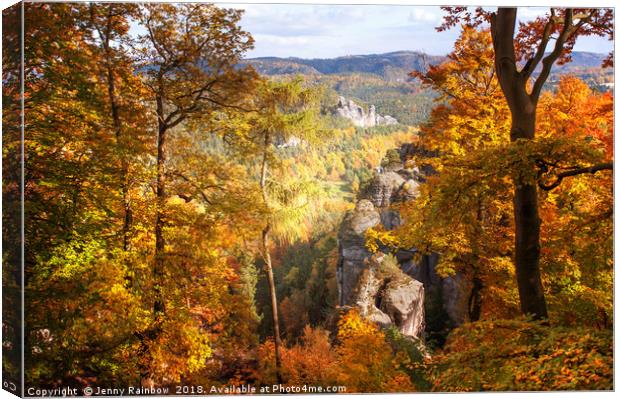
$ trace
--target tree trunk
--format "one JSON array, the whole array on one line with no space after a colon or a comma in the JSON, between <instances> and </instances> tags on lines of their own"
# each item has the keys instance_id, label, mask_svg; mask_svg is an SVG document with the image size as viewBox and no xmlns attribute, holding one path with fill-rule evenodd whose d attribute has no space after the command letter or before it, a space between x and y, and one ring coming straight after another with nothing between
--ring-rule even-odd
<instances>
[{"instance_id":1,"label":"tree trunk","mask_svg":"<svg viewBox=\"0 0 620 399\"><path fill-rule=\"evenodd\" d=\"M468 301L468 314L470 323L471 322L479 321L481 312L482 302L481 292L484 287L480 274L480 259L481 245L478 238L483 236L484 210L483 201L479 197L476 209L476 222L474 226L474 238L471 243L472 257L471 265L470 266L473 272L472 283L472 287Z\"/></svg>"},{"instance_id":2,"label":"tree trunk","mask_svg":"<svg viewBox=\"0 0 620 399\"><path fill-rule=\"evenodd\" d=\"M164 236L165 216L164 209L167 197L166 188L165 164L167 156L166 145L167 127L164 122L163 100L163 96L158 96L157 101L158 128L157 145L157 175L156 198L157 207L155 229L155 261L153 270L154 286L154 304L153 308L156 319L160 318L163 314L165 310L161 289L163 283L164 273L164 262L165 240Z\"/></svg>"},{"instance_id":3,"label":"tree trunk","mask_svg":"<svg viewBox=\"0 0 620 399\"><path fill-rule=\"evenodd\" d=\"M122 195L123 199L124 211L124 220L122 232L123 236L123 250L128 252L131 248L130 235L131 228L133 221L133 212L131 206L131 202L129 192L128 169L127 163L124 160L122 165L123 171Z\"/></svg>"},{"instance_id":4,"label":"tree trunk","mask_svg":"<svg viewBox=\"0 0 620 399\"><path fill-rule=\"evenodd\" d=\"M538 209L537 185L515 180L513 201L515 226L515 260L516 274L522 314L530 315L535 319L546 319L548 315L540 271L540 221ZM512 141L519 139L534 139L535 113L513 112L513 127L510 132Z\"/></svg>"},{"instance_id":5,"label":"tree trunk","mask_svg":"<svg viewBox=\"0 0 620 399\"><path fill-rule=\"evenodd\" d=\"M539 260L540 256L540 220L538 212L537 189L536 183L524 182L517 177L513 180L514 194L513 199L515 227L515 266L522 313L531 315L536 319L547 319L547 312L545 298L541 280ZM510 138L513 142L520 139L534 140L535 132L537 97L529 94L527 90L528 75L517 70L514 41L517 8L501 8L491 17L491 31L495 56L495 67L501 88L511 112L511 125Z\"/></svg>"},{"instance_id":6,"label":"tree trunk","mask_svg":"<svg viewBox=\"0 0 620 399\"><path fill-rule=\"evenodd\" d=\"M271 223L267 223L266 227L262 230L262 236L263 256L265 264L265 269L267 274L269 290L271 302L275 352L276 370L276 379L278 384L282 382L281 369L281 356L280 352L281 344L279 325L278 306L277 301L276 290L269 248L269 235L271 228ZM270 145L270 135L266 132L264 141L263 158L261 168L260 183L259 183L265 205L268 206L268 193L266 185L267 172L268 168L268 149Z\"/></svg>"},{"instance_id":7,"label":"tree trunk","mask_svg":"<svg viewBox=\"0 0 620 399\"><path fill-rule=\"evenodd\" d=\"M165 165L167 157L167 149L166 140L169 127L164 121L164 102L163 93L156 94L156 112L158 119L157 142L157 164L156 187L156 210L155 233L155 257L152 271L153 291L153 310L154 322L144 331L135 334L140 343L140 360L139 364L140 382L142 386L153 386L160 382L153 373L153 358L149 348L148 342L154 340L161 333L165 312L165 303L162 290L165 274L165 240L164 236L165 218L165 205L167 199ZM163 87L160 79L160 89Z\"/></svg>"},{"instance_id":8,"label":"tree trunk","mask_svg":"<svg viewBox=\"0 0 620 399\"><path fill-rule=\"evenodd\" d=\"M481 311L482 304L481 293L483 286L482 280L478 277L473 277L473 285L468 302L468 313L470 322L475 322L480 319Z\"/></svg>"},{"instance_id":9,"label":"tree trunk","mask_svg":"<svg viewBox=\"0 0 620 399\"><path fill-rule=\"evenodd\" d=\"M110 42L112 34L113 10L113 6L108 4L108 13L105 28L97 27L102 47L105 53L105 62L107 77L107 83L108 99L110 104L112 120L115 133L117 150L121 163L121 190L123 205L124 217L122 231L122 246L124 251L128 251L130 244L130 237L129 235L133 218L129 195L128 172L128 163L123 146L122 124L119 109L119 104L116 91L113 54L110 46ZM91 17L94 23L95 6L91 4Z\"/></svg>"},{"instance_id":10,"label":"tree trunk","mask_svg":"<svg viewBox=\"0 0 620 399\"><path fill-rule=\"evenodd\" d=\"M262 233L262 241L264 254L265 268L267 274L269 290L271 302L274 337L276 375L277 383L282 383L281 368L281 356L280 352L281 344L279 325L278 307L277 302L276 290L269 248L269 232L271 227L269 223L264 229Z\"/></svg>"},{"instance_id":11,"label":"tree trunk","mask_svg":"<svg viewBox=\"0 0 620 399\"><path fill-rule=\"evenodd\" d=\"M121 188L124 214L124 218L122 230L122 242L124 252L129 250L129 234L132 222L132 213L129 195L128 172L128 163L123 146L122 125L119 113L119 108L115 90L114 75L111 64L112 62L111 57L108 53L107 65L108 85L108 93L116 139L117 149L120 157L121 165ZM109 51L106 43L106 52Z\"/></svg>"}]
</instances>

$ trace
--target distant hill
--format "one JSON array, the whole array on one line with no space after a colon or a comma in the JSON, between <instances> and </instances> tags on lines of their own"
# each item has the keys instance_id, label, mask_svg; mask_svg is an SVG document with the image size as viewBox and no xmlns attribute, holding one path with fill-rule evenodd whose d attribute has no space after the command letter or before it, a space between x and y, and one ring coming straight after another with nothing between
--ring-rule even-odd
<instances>
[{"instance_id":1,"label":"distant hill","mask_svg":"<svg viewBox=\"0 0 620 399\"><path fill-rule=\"evenodd\" d=\"M328 75L356 73L373 74L389 81L395 82L407 80L407 74L414 70L418 71L426 69L429 64L437 64L443 62L447 57L428 55L422 52L406 51L398 51L382 54L354 55L326 59L316 58L316 59L265 57L246 59L241 63L253 65L258 72L265 75L302 74L303 75L324 74ZM556 65L553 73L561 73L574 72L578 74L586 70L597 69L608 54L587 52L572 52L572 62L564 65Z\"/></svg>"},{"instance_id":2,"label":"distant hill","mask_svg":"<svg viewBox=\"0 0 620 399\"><path fill-rule=\"evenodd\" d=\"M399 51L383 54L353 55L327 59L314 59L266 57L248 59L243 61L242 65L252 65L260 74L276 77L299 74L316 83L321 84L331 89L325 100L325 105L335 107L339 94L353 100L368 111L371 104L375 105L378 113L393 116L403 124L416 125L426 119L432 107L433 91L423 88L419 82L411 80L407 75L414 70L425 70L429 65L442 62L446 57L430 56L419 52Z\"/></svg>"},{"instance_id":3,"label":"distant hill","mask_svg":"<svg viewBox=\"0 0 620 399\"><path fill-rule=\"evenodd\" d=\"M604 59L609 55L605 53L579 52L573 52L571 55L572 61L569 63L560 66L556 65L555 69L559 71L575 68L595 68L600 67Z\"/></svg>"},{"instance_id":4,"label":"distant hill","mask_svg":"<svg viewBox=\"0 0 620 399\"><path fill-rule=\"evenodd\" d=\"M553 90L557 84L562 74L571 74L577 76L589 85L593 89L603 92L613 90L614 84L614 68L601 68L603 60L607 57L607 53L577 52L572 52L572 61L563 65L555 65L549 78L546 85L546 89Z\"/></svg>"},{"instance_id":5,"label":"distant hill","mask_svg":"<svg viewBox=\"0 0 620 399\"><path fill-rule=\"evenodd\" d=\"M415 126L426 120L430 113L436 93L424 86L417 80L409 79L408 73L414 70L425 71L429 65L442 63L447 57L428 55L420 52L406 51L399 51L382 54L353 55L327 59L315 59L266 57L246 59L241 64L251 65L261 74L276 78L299 74L310 81L327 86L330 90L324 103L335 108L339 95L353 100L367 110L371 104L376 106L376 111L382 115L391 115L403 124ZM613 69L603 69L599 67L608 54L585 52L573 52L573 62L560 66L556 65L545 88L553 91L561 74L571 73L577 75L595 89L603 91L610 90L613 86Z\"/></svg>"},{"instance_id":6,"label":"distant hill","mask_svg":"<svg viewBox=\"0 0 620 399\"><path fill-rule=\"evenodd\" d=\"M242 63L252 65L259 73L267 75L294 74L339 74L358 73L373 74L381 77L389 81L403 81L407 79L407 75L410 71L426 69L428 65L442 62L446 57L428 55L420 52L406 51L399 51L383 54L353 55L327 59L305 59L293 57L289 58L266 57L247 59Z\"/></svg>"}]
</instances>

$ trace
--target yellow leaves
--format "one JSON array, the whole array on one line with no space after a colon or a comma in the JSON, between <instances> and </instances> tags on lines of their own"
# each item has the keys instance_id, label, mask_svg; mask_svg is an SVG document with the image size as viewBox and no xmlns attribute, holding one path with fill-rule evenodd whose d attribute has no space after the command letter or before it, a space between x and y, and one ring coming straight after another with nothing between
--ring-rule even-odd
<instances>
[{"instance_id":1,"label":"yellow leaves","mask_svg":"<svg viewBox=\"0 0 620 399\"><path fill-rule=\"evenodd\" d=\"M351 337L375 334L380 333L376 325L364 319L355 311L350 311L343 316L339 321L338 326L338 330L339 338L343 339Z\"/></svg>"},{"instance_id":2,"label":"yellow leaves","mask_svg":"<svg viewBox=\"0 0 620 399\"><path fill-rule=\"evenodd\" d=\"M370 169L373 169L381 165L381 161L387 152L392 149L400 147L402 144L410 142L413 138L415 133L417 133L417 129L410 128L405 131L397 131L387 136L376 135L372 135L362 138L361 143L361 149L354 152L352 158L364 160L365 165Z\"/></svg>"},{"instance_id":3,"label":"yellow leaves","mask_svg":"<svg viewBox=\"0 0 620 399\"><path fill-rule=\"evenodd\" d=\"M452 90L443 105L437 106L429 122L423 129L419 146L439 153L434 159L418 156L417 163L431 165L437 173L420 187L420 197L405 206L402 212L405 223L394 234L408 245L441 254L438 269L445 275L466 267L484 274L491 289L497 295L503 290L502 301L510 308L509 294L513 292L509 264L514 239L511 192L514 180L517 185L555 182L556 173L578 166L599 163L608 155L610 131L606 130L604 120L608 117L605 96L593 95L583 82L568 77L560 84L561 90L541 100L536 140L509 141L508 130L509 113L503 102L461 80L459 85L454 84L454 79L461 79L464 75L447 76L452 68L468 67L449 62L433 71L426 79L440 90ZM577 296L586 283L575 273L578 284L569 284L563 280L557 268L576 270L609 263L611 243L601 241L610 223L600 217L611 204L608 196L612 183L605 174L597 176L580 176L562 183L562 188L541 194L542 242L543 263L547 278L544 283L564 290L556 303L563 303L567 295ZM586 220L596 220L600 235L588 234ZM495 103L492 112L487 112L490 108L489 102ZM493 75L490 63L487 73ZM585 307L585 300L577 308ZM486 303L497 301L489 298Z\"/></svg>"},{"instance_id":4,"label":"yellow leaves","mask_svg":"<svg viewBox=\"0 0 620 399\"><path fill-rule=\"evenodd\" d=\"M513 274L514 270L514 266L511 258L507 256L495 256L497 257L492 257L488 259L487 267L492 271L499 273L504 273Z\"/></svg>"},{"instance_id":5,"label":"yellow leaves","mask_svg":"<svg viewBox=\"0 0 620 399\"><path fill-rule=\"evenodd\" d=\"M82 278L83 276L92 272L92 269L98 261L101 261L104 254L104 250L102 242L93 240L88 242L74 242L57 248L51 259L39 266L45 271L52 270L51 276L37 273L37 277L49 278L52 280L70 280Z\"/></svg>"},{"instance_id":6,"label":"yellow leaves","mask_svg":"<svg viewBox=\"0 0 620 399\"><path fill-rule=\"evenodd\" d=\"M184 321L177 319L173 316L168 318L162 327L162 331L154 341L149 342L149 353L152 357L152 363L153 371L159 376L177 382L183 377L199 371L206 367L206 361L212 354L208 336L203 329L199 327L199 321L190 319Z\"/></svg>"},{"instance_id":7,"label":"yellow leaves","mask_svg":"<svg viewBox=\"0 0 620 399\"><path fill-rule=\"evenodd\" d=\"M395 235L393 231L377 229L373 228L368 228L365 233L365 243L366 247L370 252L374 253L379 250L380 245L396 248L400 247L400 239Z\"/></svg>"},{"instance_id":8,"label":"yellow leaves","mask_svg":"<svg viewBox=\"0 0 620 399\"><path fill-rule=\"evenodd\" d=\"M455 259L454 255L450 256L450 254L446 253L440 257L440 259L437 264L436 269L437 273L440 277L445 278L450 276L454 276L460 268L459 263L454 261Z\"/></svg>"},{"instance_id":9,"label":"yellow leaves","mask_svg":"<svg viewBox=\"0 0 620 399\"><path fill-rule=\"evenodd\" d=\"M176 195L172 196L167 199L167 204L170 205L182 205L186 203L186 201L178 196Z\"/></svg>"},{"instance_id":10,"label":"yellow leaves","mask_svg":"<svg viewBox=\"0 0 620 399\"><path fill-rule=\"evenodd\" d=\"M339 357L339 382L347 387L347 392L407 392L415 390L409 377L402 372L398 370L401 364L393 353L390 345L386 342L385 335L375 324L362 318L357 311L351 310L340 318L338 325L338 338L339 344L336 349Z\"/></svg>"}]
</instances>

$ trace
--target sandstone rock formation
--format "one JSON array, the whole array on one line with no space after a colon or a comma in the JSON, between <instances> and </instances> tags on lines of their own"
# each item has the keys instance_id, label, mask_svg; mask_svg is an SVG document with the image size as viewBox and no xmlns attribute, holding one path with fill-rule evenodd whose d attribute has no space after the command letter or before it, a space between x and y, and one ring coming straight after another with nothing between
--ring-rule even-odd
<instances>
[{"instance_id":1,"label":"sandstone rock formation","mask_svg":"<svg viewBox=\"0 0 620 399\"><path fill-rule=\"evenodd\" d=\"M403 334L418 338L423 336L425 323L424 316L425 300L440 300L432 309L440 309L440 314L432 315L443 319L441 324L447 328L455 327L468 320L468 303L472 285L460 273L442 278L436 272L438 254L418 254L415 249L395 251L398 273L387 275L381 273L383 258L382 253L370 254L365 245L365 233L369 228L380 226L388 231L401 225L400 213L392 205L416 198L419 183L424 182L424 174L416 169L405 169L401 164L400 168L380 170L362 192L354 210L346 214L339 231L339 261L337 271L339 295L339 306L356 306L362 315L384 326L395 324ZM403 160L411 149L401 147L400 153ZM386 253L389 248L381 248Z\"/></svg>"},{"instance_id":2,"label":"sandstone rock formation","mask_svg":"<svg viewBox=\"0 0 620 399\"><path fill-rule=\"evenodd\" d=\"M405 335L418 338L422 336L425 324L424 319L424 291L423 284L400 271L396 265L390 265L383 253L377 253L365 260L367 268L363 270L355 290L353 303L359 309L362 316L385 327L395 325Z\"/></svg>"},{"instance_id":3,"label":"sandstone rock formation","mask_svg":"<svg viewBox=\"0 0 620 399\"><path fill-rule=\"evenodd\" d=\"M371 256L365 245L365 238L364 234L368 229L377 225L381 222L380 214L375 208L372 202L368 200L360 200L356 205L355 210L347 213L338 233L339 243L339 266L337 269L337 278L339 290L339 304L342 306L354 303L353 298L353 292L357 285L361 274L366 268L365 260Z\"/></svg>"},{"instance_id":4,"label":"sandstone rock formation","mask_svg":"<svg viewBox=\"0 0 620 399\"><path fill-rule=\"evenodd\" d=\"M420 339L424 331L424 285L401 271L396 263L389 273L385 272L384 257L381 253L371 254L365 246L365 233L369 228L381 225L387 228L397 227L400 223L400 215L394 210L388 208L391 203L401 197L403 187L407 182L396 172L379 175L369 186L365 199L358 200L354 210L347 213L339 230L339 262L337 273L340 306L356 306L363 316L384 326L395 325L403 334Z\"/></svg>"},{"instance_id":5,"label":"sandstone rock formation","mask_svg":"<svg viewBox=\"0 0 620 399\"><path fill-rule=\"evenodd\" d=\"M347 101L344 97L340 96L336 110L336 114L344 118L351 120L355 126L364 127L371 127L379 125L393 125L399 123L396 119L388 115L382 116L376 114L376 110L374 105L370 105L368 113L365 112L363 108L351 100Z\"/></svg>"},{"instance_id":6,"label":"sandstone rock formation","mask_svg":"<svg viewBox=\"0 0 620 399\"><path fill-rule=\"evenodd\" d=\"M385 208L397 200L398 192L405 182L402 176L395 172L389 171L377 175L366 188L363 194L363 197L368 198L376 207Z\"/></svg>"}]
</instances>

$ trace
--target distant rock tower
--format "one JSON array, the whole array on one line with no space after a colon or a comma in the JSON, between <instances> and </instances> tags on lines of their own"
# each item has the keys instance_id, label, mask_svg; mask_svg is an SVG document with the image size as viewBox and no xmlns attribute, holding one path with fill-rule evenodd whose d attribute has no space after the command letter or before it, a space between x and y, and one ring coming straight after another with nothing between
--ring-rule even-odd
<instances>
[{"instance_id":1,"label":"distant rock tower","mask_svg":"<svg viewBox=\"0 0 620 399\"><path fill-rule=\"evenodd\" d=\"M376 109L374 105L370 105L367 115L362 107L357 104L352 100L347 101L345 97L341 96L339 98L336 114L344 118L351 120L355 126L364 127L371 127L379 125L393 125L399 123L396 119L388 115L383 116L376 114Z\"/></svg>"}]
</instances>

